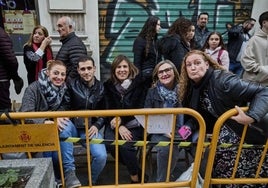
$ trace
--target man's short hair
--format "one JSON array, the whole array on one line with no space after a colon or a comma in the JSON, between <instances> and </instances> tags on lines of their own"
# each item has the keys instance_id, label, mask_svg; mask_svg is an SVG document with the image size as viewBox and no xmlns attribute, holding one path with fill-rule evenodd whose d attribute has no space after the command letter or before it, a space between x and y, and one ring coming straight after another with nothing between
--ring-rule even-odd
<instances>
[{"instance_id":1,"label":"man's short hair","mask_svg":"<svg viewBox=\"0 0 268 188\"><path fill-rule=\"evenodd\" d=\"M80 56L77 61L78 62L78 66L79 66L79 62L93 61L92 62L93 66L95 66L95 62L93 58L85 55L81 56Z\"/></svg>"},{"instance_id":2,"label":"man's short hair","mask_svg":"<svg viewBox=\"0 0 268 188\"><path fill-rule=\"evenodd\" d=\"M268 11L265 11L267 12L263 12L260 16L259 19L259 23L262 29L263 26L262 24L263 22L264 21L268 21Z\"/></svg>"},{"instance_id":3,"label":"man's short hair","mask_svg":"<svg viewBox=\"0 0 268 188\"><path fill-rule=\"evenodd\" d=\"M248 19L244 20L243 24L246 23L250 23L252 21L256 22L256 19L252 18L246 18Z\"/></svg>"},{"instance_id":4,"label":"man's short hair","mask_svg":"<svg viewBox=\"0 0 268 188\"><path fill-rule=\"evenodd\" d=\"M201 12L198 16L198 20L201 16L202 15L207 15L209 18L209 16L208 12Z\"/></svg>"}]
</instances>

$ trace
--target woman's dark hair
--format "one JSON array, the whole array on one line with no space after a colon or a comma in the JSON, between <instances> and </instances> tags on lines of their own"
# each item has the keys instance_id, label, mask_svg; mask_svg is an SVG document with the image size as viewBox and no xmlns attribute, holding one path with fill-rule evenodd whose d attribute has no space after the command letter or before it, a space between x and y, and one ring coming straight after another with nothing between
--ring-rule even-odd
<instances>
[{"instance_id":1,"label":"woman's dark hair","mask_svg":"<svg viewBox=\"0 0 268 188\"><path fill-rule=\"evenodd\" d=\"M160 21L159 17L155 16L149 16L146 21L143 26L143 27L138 36L143 38L146 39L145 58L147 56L150 48L150 42L154 40L156 40L158 35L156 31L156 27L158 23L159 19Z\"/></svg>"},{"instance_id":2,"label":"woman's dark hair","mask_svg":"<svg viewBox=\"0 0 268 188\"><path fill-rule=\"evenodd\" d=\"M188 32L190 27L194 25L191 20L188 19L184 17L179 17L181 18L176 19L173 23L169 29L167 34L169 35L173 35L176 34L180 36L182 41L185 43L187 43L186 38L187 32ZM191 47L193 47L194 43L194 42L193 38L190 43L191 43Z\"/></svg>"},{"instance_id":3,"label":"woman's dark hair","mask_svg":"<svg viewBox=\"0 0 268 188\"><path fill-rule=\"evenodd\" d=\"M221 49L227 50L226 49L221 33L214 31L215 32L211 32L208 36L202 48L202 51L205 51L205 49L209 49L210 48L209 44L209 40L212 35L217 35L219 38L220 39L219 46L221 46Z\"/></svg>"},{"instance_id":4,"label":"woman's dark hair","mask_svg":"<svg viewBox=\"0 0 268 188\"><path fill-rule=\"evenodd\" d=\"M131 79L133 79L138 75L139 71L137 67L124 55L118 55L113 61L111 65L111 78L110 78L113 83L117 83L120 82L117 78L115 72L115 71L118 66L122 61L126 61L129 67L129 74L128 78Z\"/></svg>"}]
</instances>

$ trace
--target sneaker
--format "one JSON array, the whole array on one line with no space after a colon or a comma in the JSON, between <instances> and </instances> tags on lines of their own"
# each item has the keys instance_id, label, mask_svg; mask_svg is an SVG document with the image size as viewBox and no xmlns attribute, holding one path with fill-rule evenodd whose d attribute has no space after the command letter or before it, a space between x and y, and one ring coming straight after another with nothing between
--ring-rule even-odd
<instances>
[{"instance_id":1,"label":"sneaker","mask_svg":"<svg viewBox=\"0 0 268 188\"><path fill-rule=\"evenodd\" d=\"M71 170L67 172L66 171L65 178L65 187L68 188L73 188L80 187L81 185L80 181L79 180L76 176L75 171Z\"/></svg>"}]
</instances>

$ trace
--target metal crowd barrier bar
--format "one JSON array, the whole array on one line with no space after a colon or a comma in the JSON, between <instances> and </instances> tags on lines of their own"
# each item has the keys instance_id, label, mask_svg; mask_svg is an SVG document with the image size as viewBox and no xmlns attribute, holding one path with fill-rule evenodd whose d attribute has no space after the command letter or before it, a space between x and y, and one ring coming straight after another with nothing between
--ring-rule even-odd
<instances>
[{"instance_id":1,"label":"metal crowd barrier bar","mask_svg":"<svg viewBox=\"0 0 268 188\"><path fill-rule=\"evenodd\" d=\"M266 177L260 177L259 174L264 161L265 157L267 157L268 142L268 140L267 140L265 145L258 145L244 144L245 137L248 127L248 125L244 125L243 131L240 143L237 146L237 154L236 159L234 163L233 171L231 177L227 178L212 178L214 159L215 159L216 151L218 147L218 139L220 132L220 130L225 121L229 119L232 116L236 115L237 113L236 109L231 109L220 116L215 124L212 136L212 138L209 150L208 162L206 167L206 171L204 181L204 188L208 188L210 185L215 184L254 184L268 184L268 178ZM243 148L253 148L255 147L259 149L263 149L261 156L255 175L255 177L251 178L243 178L234 176L236 175L236 174L239 161L242 149ZM242 107L243 111L247 111L249 107ZM232 146L232 144L231 144L227 144L225 145Z\"/></svg>"},{"instance_id":2,"label":"metal crowd barrier bar","mask_svg":"<svg viewBox=\"0 0 268 188\"><path fill-rule=\"evenodd\" d=\"M113 188L118 187L125 188L150 187L188 187L195 188L197 180L204 145L205 135L205 124L204 120L201 115L197 112L191 109L187 108L155 108L153 109L146 109L102 110L71 111L43 112L18 112L9 114L12 119L20 120L20 123L15 127L21 127L22 130L27 130L28 124L24 124L26 119L41 118L52 118L56 123L56 118L61 117L80 117L84 118L86 135L87 162L88 166L88 175L89 185L83 187ZM175 131L176 116L179 114L186 114L191 116L195 118L199 125L199 136L198 140L196 144L196 151L194 161L194 166L191 180L187 180L179 182L173 182L169 181L169 177L170 173L172 152L173 152L174 137L171 138L170 144L170 150L168 166L167 177L165 182L159 182L146 183L144 182L146 157L147 132L148 126L148 120L150 116L155 115L162 115L164 114L171 114L173 118L172 125L172 131L171 135L174 135ZM115 183L112 185L104 185L92 186L91 177L91 159L89 150L90 146L90 140L87 135L88 135L88 131L89 123L88 118L91 117L99 117L97 116L110 117L108 116L116 117L117 122L116 123L117 125L115 129L115 142L114 140L115 148ZM140 184L120 184L119 179L119 162L118 160L119 156L118 151L121 141L117 138L119 138L118 131L118 124L120 116L129 116L132 115L143 115L145 120L144 135L144 140L139 142L139 147L142 147L142 179ZM38 135L44 135L48 140L51 136L52 132L58 136L58 132L56 129L56 125L52 124L53 128L50 129L50 133L45 135L43 133L43 125L32 125L38 127ZM1 130L1 135L8 134L15 126L6 124L7 128L3 134ZM0 116L0 119L5 119L7 118L5 114ZM35 150L28 150L28 147L24 151L37 151ZM20 149L16 151L22 151L24 150ZM57 138L57 142L59 142L59 138ZM62 171L62 164L61 166L61 173ZM63 174L62 175L62 179L64 179ZM15 152L15 149L11 151ZM56 144L58 147L59 143ZM0 153L3 152L1 149Z\"/></svg>"}]
</instances>

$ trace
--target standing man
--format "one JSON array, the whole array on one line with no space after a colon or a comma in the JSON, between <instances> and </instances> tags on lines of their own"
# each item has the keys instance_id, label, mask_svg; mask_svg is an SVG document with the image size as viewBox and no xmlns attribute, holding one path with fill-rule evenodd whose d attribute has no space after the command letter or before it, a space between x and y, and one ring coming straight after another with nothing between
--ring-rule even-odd
<instances>
[{"instance_id":1,"label":"standing man","mask_svg":"<svg viewBox=\"0 0 268 188\"><path fill-rule=\"evenodd\" d=\"M68 80L68 89L70 97L70 110L99 110L105 108L103 97L104 92L104 88L100 81L96 79L95 74L96 69L94 61L91 57L81 56L78 60L78 65L77 70L79 77ZM90 150L92 158L91 171L92 183L94 186L97 182L99 176L105 166L106 162L107 156L106 148L104 144L90 144ZM99 131L104 125L104 118L100 117L89 117L89 127L88 134L89 138L94 138L101 139L103 138ZM76 128L77 135L69 134L71 135L66 135L67 137L72 136L78 136L85 139L85 125L84 118L80 118L76 117L78 118L73 118L73 122ZM71 155L73 151L72 147L67 147L71 156L67 158L72 159L70 162L74 162L73 155ZM75 167L73 163L69 165L74 170ZM85 146L85 142L81 145ZM70 145L71 143L67 143Z\"/></svg>"},{"instance_id":2,"label":"standing man","mask_svg":"<svg viewBox=\"0 0 268 188\"><path fill-rule=\"evenodd\" d=\"M209 16L210 15L206 12L202 12L198 15L197 22L195 28L195 41L196 49L201 49L203 46L207 38L210 33L210 32L207 27Z\"/></svg>"},{"instance_id":3,"label":"standing man","mask_svg":"<svg viewBox=\"0 0 268 188\"><path fill-rule=\"evenodd\" d=\"M227 48L229 55L230 62L229 66L229 70L235 74L239 75L240 76L243 69L242 65L241 64L241 55L242 55L249 40L251 36L248 32L254 27L256 20L252 18L249 18L244 21L242 25L237 25L232 27L228 32L228 41Z\"/></svg>"},{"instance_id":4,"label":"standing man","mask_svg":"<svg viewBox=\"0 0 268 188\"><path fill-rule=\"evenodd\" d=\"M77 76L78 76L77 69L77 59L82 55L87 55L87 51L86 47L80 38L76 35L74 31L75 25L74 21L69 17L68 16L64 16L60 18L59 18L57 22L57 31L59 32L60 36L60 40L62 43L62 45L57 55L56 54L56 59L59 60L63 61L67 67L67 78L73 78Z\"/></svg>"},{"instance_id":5,"label":"standing man","mask_svg":"<svg viewBox=\"0 0 268 188\"><path fill-rule=\"evenodd\" d=\"M10 38L3 28L0 27L0 79L0 111L7 110L11 110L11 106L10 91L9 92L10 84L10 80L12 79L14 84L16 93L20 94L21 90L23 87L23 82L22 78L18 75L18 62L14 53L13 48L12 42Z\"/></svg>"},{"instance_id":6,"label":"standing man","mask_svg":"<svg viewBox=\"0 0 268 188\"><path fill-rule=\"evenodd\" d=\"M266 11L261 14L259 18L260 29L256 32L254 36L250 39L246 48L243 54L242 53L241 63L245 71L243 73L243 79L260 83L265 86L268 86L268 11Z\"/></svg>"}]
</instances>

